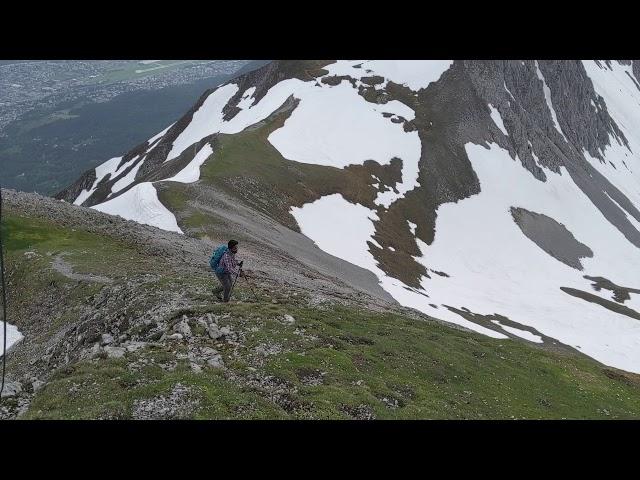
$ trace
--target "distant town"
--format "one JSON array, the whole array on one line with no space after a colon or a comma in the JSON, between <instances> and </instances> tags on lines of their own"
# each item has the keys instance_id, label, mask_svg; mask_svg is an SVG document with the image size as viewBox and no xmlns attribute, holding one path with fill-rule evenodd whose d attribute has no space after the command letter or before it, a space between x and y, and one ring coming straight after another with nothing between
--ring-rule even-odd
<instances>
[{"instance_id":1,"label":"distant town","mask_svg":"<svg viewBox=\"0 0 640 480\"><path fill-rule=\"evenodd\" d=\"M93 102L105 102L122 93L139 90L154 90L172 86L192 83L198 80L218 75L231 74L250 62L246 60L167 60L85 61L74 60L70 61L0 61L0 137L6 135L5 127L32 109L49 110L66 103L73 104L79 100Z\"/></svg>"}]
</instances>

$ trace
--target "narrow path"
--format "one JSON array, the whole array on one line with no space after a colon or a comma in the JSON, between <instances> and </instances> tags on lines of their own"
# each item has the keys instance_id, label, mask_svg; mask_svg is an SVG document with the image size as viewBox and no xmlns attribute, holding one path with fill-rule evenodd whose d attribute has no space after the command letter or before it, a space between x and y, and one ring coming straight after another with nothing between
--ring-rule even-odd
<instances>
[{"instance_id":1,"label":"narrow path","mask_svg":"<svg viewBox=\"0 0 640 480\"><path fill-rule=\"evenodd\" d=\"M107 277L90 274L81 274L73 272L73 266L64 260L63 255L65 254L60 254L56 256L52 265L54 270L68 278L73 280L106 283L113 283L112 279Z\"/></svg>"}]
</instances>

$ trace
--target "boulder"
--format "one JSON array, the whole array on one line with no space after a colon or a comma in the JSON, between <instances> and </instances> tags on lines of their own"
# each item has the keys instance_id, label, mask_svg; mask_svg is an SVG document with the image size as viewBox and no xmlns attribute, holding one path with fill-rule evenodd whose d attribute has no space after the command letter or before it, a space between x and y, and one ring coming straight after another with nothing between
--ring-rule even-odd
<instances>
[{"instance_id":1,"label":"boulder","mask_svg":"<svg viewBox=\"0 0 640 480\"><path fill-rule=\"evenodd\" d=\"M2 398L13 397L19 395L22 391L22 384L18 381L14 381L10 382L5 380L4 388L1 396Z\"/></svg>"},{"instance_id":2,"label":"boulder","mask_svg":"<svg viewBox=\"0 0 640 480\"><path fill-rule=\"evenodd\" d=\"M121 358L125 355L126 351L126 349L122 347L118 347L106 346L104 350L109 358Z\"/></svg>"},{"instance_id":3,"label":"boulder","mask_svg":"<svg viewBox=\"0 0 640 480\"><path fill-rule=\"evenodd\" d=\"M223 336L224 335L221 331L216 324L211 324L208 329L208 333L211 339L216 340Z\"/></svg>"},{"instance_id":4,"label":"boulder","mask_svg":"<svg viewBox=\"0 0 640 480\"><path fill-rule=\"evenodd\" d=\"M186 319L186 318L180 322L175 325L174 324L173 331L178 333L182 335L184 337L190 337L192 336L192 332Z\"/></svg>"}]
</instances>

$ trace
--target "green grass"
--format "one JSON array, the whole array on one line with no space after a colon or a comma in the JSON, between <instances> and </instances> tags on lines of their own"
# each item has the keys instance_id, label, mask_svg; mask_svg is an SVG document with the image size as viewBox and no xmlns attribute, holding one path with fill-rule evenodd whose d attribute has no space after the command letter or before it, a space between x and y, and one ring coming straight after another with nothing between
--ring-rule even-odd
<instances>
[{"instance_id":1,"label":"green grass","mask_svg":"<svg viewBox=\"0 0 640 480\"><path fill-rule=\"evenodd\" d=\"M283 111L269 117L259 125L233 135L219 135L214 152L201 167L198 188L214 187L292 230L299 231L299 226L290 212L293 206L298 207L328 195L339 193L347 200L374 209L378 208L373 203L377 193L372 174L390 184L400 179L401 167L398 161L383 166L371 161L341 169L328 166L301 163L285 159L268 140L269 134L282 127L291 111ZM418 254L417 247L405 220L409 215L402 211L394 215L395 221L386 220L385 229L377 229L376 240L382 245L394 246L395 250L371 248L379 263L386 265L388 270L409 285L419 288L419 279L428 273L423 266L415 262L414 256ZM189 198L199 196L196 187L166 182L159 192L160 201L170 210L176 213L180 227L189 234L201 238L207 237L221 238L221 226L214 216L201 212L189 203Z\"/></svg>"},{"instance_id":2,"label":"green grass","mask_svg":"<svg viewBox=\"0 0 640 480\"><path fill-rule=\"evenodd\" d=\"M279 418L283 416L282 412L254 393L243 391L223 378L217 370L207 369L198 374L193 373L184 362L178 364L174 371L166 371L154 364L133 372L127 368L127 359L105 359L83 362L61 369L35 398L24 419L108 419L131 418L136 401L169 396L174 386L180 384L190 387L190 398L198 403L192 418L234 418L239 411L245 418ZM157 356L158 363L169 358Z\"/></svg>"},{"instance_id":3,"label":"green grass","mask_svg":"<svg viewBox=\"0 0 640 480\"><path fill-rule=\"evenodd\" d=\"M104 284L97 282L88 282L71 279L55 270L53 266L56 256L62 254L64 261L70 264L74 273L99 275L116 280L132 274L147 272L149 259L122 243L110 238L93 234L77 229L61 228L45 219L19 216L8 210L3 216L2 236L5 244L7 271L11 279L11 287L7 296L13 318L21 318L20 328L27 331L32 327L39 331L44 327L51 336L60 328L78 320L79 310L86 300L100 291ZM57 309L43 323L38 314L43 304L47 304L54 298Z\"/></svg>"},{"instance_id":4,"label":"green grass","mask_svg":"<svg viewBox=\"0 0 640 480\"><path fill-rule=\"evenodd\" d=\"M91 273L96 275L119 276L144 272L146 268L147 259L132 248L119 241L107 237L86 232L79 229L67 229L59 227L45 219L17 216L10 213L3 219L3 239L10 259L24 258L25 252L34 252L39 255L30 262L43 269L49 268L54 257L59 254L64 254L64 260L73 265L74 272L81 273Z\"/></svg>"},{"instance_id":5,"label":"green grass","mask_svg":"<svg viewBox=\"0 0 640 480\"><path fill-rule=\"evenodd\" d=\"M157 281L140 286L134 293L148 302L162 302L164 292L184 292L185 306L182 311L168 312L166 321L186 315L193 320L204 313L230 314L218 323L242 335L241 345L217 344L203 335L201 341L219 350L228 369L226 373L206 367L201 373L193 373L185 361L176 359L176 351L184 351L186 346L143 349L117 360L100 359L71 364L55 372L52 381L37 393L25 418L130 418L137 401L167 395L177 383L188 386L198 406L186 416L195 418L350 418L358 412L367 412L380 419L441 418L559 418L640 418L640 376L608 369L580 353L554 351L518 341L497 340L426 321L420 321L391 313L376 313L356 307L330 306L309 307L302 295L289 297L288 292L258 289L259 302L252 297L244 284L238 283L236 297L243 303L217 304L210 297L196 292L214 282L209 276L182 277L165 270ZM28 328L29 312L37 308L43 292L50 292L52 281L65 288L58 316L49 319L50 332L78 320L78 307L101 288L98 284L68 280L51 269L52 253L67 252L66 258L76 269L123 280L121 275L147 271L154 264L124 243L78 230L63 229L43 219L21 217L9 212L4 233L11 281L11 306ZM247 382L251 375L287 386L286 403ZM164 371L158 364L177 360L176 370ZM145 357L151 364L134 370L130 364ZM292 315L296 322L291 326L281 321L284 314ZM114 315L136 316L142 312L114 311ZM27 259L24 252L34 251L41 256ZM273 354L263 355L258 350L271 347Z\"/></svg>"},{"instance_id":6,"label":"green grass","mask_svg":"<svg viewBox=\"0 0 640 480\"><path fill-rule=\"evenodd\" d=\"M37 395L26 418L65 418L130 417L134 401L166 395L177 382L190 387L200 404L190 418L288 418L345 419L363 405L379 419L452 418L470 419L511 418L638 418L640 414L639 382L632 374L611 378L601 366L579 354L559 355L515 341L498 341L435 324L411 320L392 314L378 314L341 307L322 310L298 306L294 303L272 304L248 304L213 305L207 311L232 314L222 323L236 330L245 329L246 338L239 357L232 357L230 347L219 348L229 369L239 376L247 375L252 364L261 373L298 389L289 399L293 407L285 409L251 388L226 380L220 371L205 368L201 374L192 373L180 360L175 371L167 372L154 365L135 373L127 371L126 363L145 355L157 364L171 360L174 352L167 350L139 353L125 360L105 360L82 363L57 372L54 381ZM256 348L262 344L279 344L281 353L265 357L256 356ZM294 314L295 325L286 325L277 320L284 313ZM308 385L309 378L322 379L319 385ZM266 358L263 365L255 364L255 358ZM305 329L304 336L293 333L297 329Z\"/></svg>"},{"instance_id":7,"label":"green grass","mask_svg":"<svg viewBox=\"0 0 640 480\"><path fill-rule=\"evenodd\" d=\"M340 307L324 310L283 306L272 311L289 311L297 320L295 326L285 326L275 321L262 321L260 330L245 344L249 351L264 342L281 343L284 352L270 357L265 367L266 371L299 387L299 401L312 405L316 416L323 418L339 418L344 416L344 406L368 405L378 418L637 418L640 414L640 382L637 376L630 374L614 378L607 375L609 371L583 355L554 353L519 342L496 340L434 324L417 321L390 314L382 315ZM314 372L325 372L321 386L304 386L299 376ZM301 327L318 340L305 340L292 332ZM252 310L251 315L267 315L272 305ZM389 408L382 398L398 402L399 408Z\"/></svg>"},{"instance_id":8,"label":"green grass","mask_svg":"<svg viewBox=\"0 0 640 480\"><path fill-rule=\"evenodd\" d=\"M299 206L325 195L341 192L352 201L369 205L375 197L375 192L371 186L371 177L363 168L346 170L325 166L299 163L284 159L268 140L269 134L282 126L289 112L282 112L269 118L261 126L232 135L219 135L219 144L214 153L201 167L200 184L214 186L237 198L288 227L297 230L297 223L289 212L291 206ZM214 218L204 215L188 205L189 186L167 182L159 192L160 201L171 210L180 214L179 225L194 233L212 234L217 226Z\"/></svg>"}]
</instances>

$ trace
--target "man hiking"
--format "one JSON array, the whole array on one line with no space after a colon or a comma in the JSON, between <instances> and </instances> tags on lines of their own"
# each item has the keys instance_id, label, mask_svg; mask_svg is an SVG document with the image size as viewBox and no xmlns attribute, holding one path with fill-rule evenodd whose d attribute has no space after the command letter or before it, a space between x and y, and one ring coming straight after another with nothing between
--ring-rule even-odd
<instances>
[{"instance_id":1,"label":"man hiking","mask_svg":"<svg viewBox=\"0 0 640 480\"><path fill-rule=\"evenodd\" d=\"M222 285L213 290L214 295L221 301L228 302L233 284L233 279L237 277L241 272L242 262L237 262L235 255L238 250L238 242L235 240L230 240L227 245L221 245L216 248L210 260L210 265L216 274ZM220 295L223 291L223 296Z\"/></svg>"}]
</instances>

